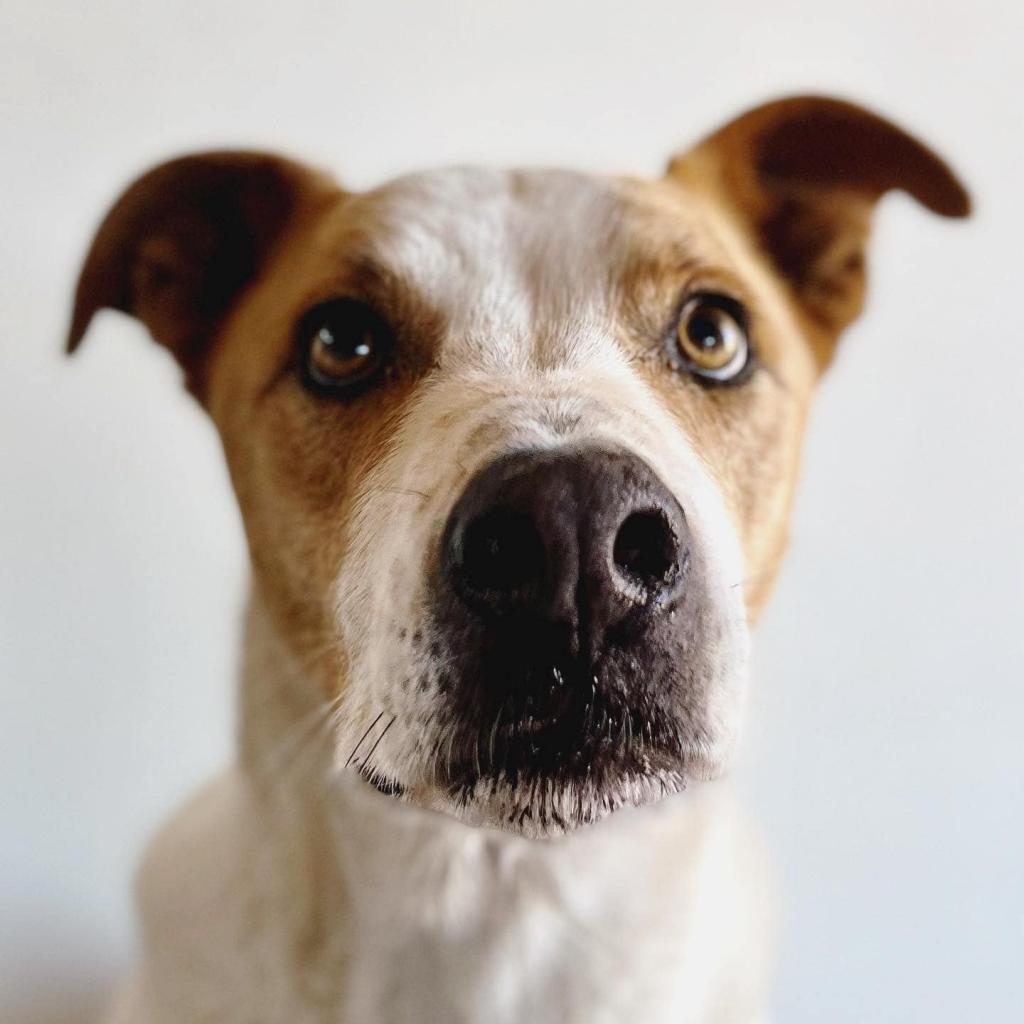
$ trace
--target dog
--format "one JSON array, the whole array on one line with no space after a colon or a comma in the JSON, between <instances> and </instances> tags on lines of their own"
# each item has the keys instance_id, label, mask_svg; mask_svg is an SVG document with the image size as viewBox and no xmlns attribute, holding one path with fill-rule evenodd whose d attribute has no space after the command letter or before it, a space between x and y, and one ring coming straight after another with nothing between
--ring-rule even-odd
<instances>
[{"instance_id":1,"label":"dog","mask_svg":"<svg viewBox=\"0 0 1024 1024\"><path fill-rule=\"evenodd\" d=\"M741 729L750 627L765 604L783 552L804 424L815 386L864 299L866 242L877 199L898 188L943 217L966 217L970 198L947 165L920 142L877 115L841 100L803 95L759 106L673 158L659 181L555 171L455 169L409 175L361 195L343 190L326 174L270 153L212 151L161 164L125 190L100 226L79 276L68 347L74 351L101 307L132 314L171 352L219 432L247 536L254 579L245 623L237 764L179 812L146 852L138 884L144 958L113 1012L115 1024L364 1024L609 1022L749 1024L764 1019L771 929L763 856L723 780Z\"/></svg>"}]
</instances>

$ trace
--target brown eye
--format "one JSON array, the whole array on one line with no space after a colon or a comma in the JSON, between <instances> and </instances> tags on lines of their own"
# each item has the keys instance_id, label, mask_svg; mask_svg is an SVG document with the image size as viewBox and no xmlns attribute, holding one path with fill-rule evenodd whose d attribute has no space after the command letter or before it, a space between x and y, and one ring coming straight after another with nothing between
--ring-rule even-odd
<instances>
[{"instance_id":1,"label":"brown eye","mask_svg":"<svg viewBox=\"0 0 1024 1024\"><path fill-rule=\"evenodd\" d=\"M724 296L702 294L689 299L682 309L675 333L675 346L687 369L706 379L723 382L736 378L749 363L750 348L742 309L737 302Z\"/></svg>"},{"instance_id":2,"label":"brown eye","mask_svg":"<svg viewBox=\"0 0 1024 1024\"><path fill-rule=\"evenodd\" d=\"M311 389L323 392L337 393L369 383L384 366L392 350L392 335L386 322L366 304L353 299L337 299L317 306L303 317L298 331L303 380Z\"/></svg>"}]
</instances>

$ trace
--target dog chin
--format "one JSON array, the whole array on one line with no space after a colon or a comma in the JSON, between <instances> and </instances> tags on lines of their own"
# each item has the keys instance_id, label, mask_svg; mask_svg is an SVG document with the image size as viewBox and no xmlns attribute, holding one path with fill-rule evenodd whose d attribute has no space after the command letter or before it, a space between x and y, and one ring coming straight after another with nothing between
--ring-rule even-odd
<instances>
[{"instance_id":1,"label":"dog chin","mask_svg":"<svg viewBox=\"0 0 1024 1024\"><path fill-rule=\"evenodd\" d=\"M648 774L631 774L614 781L606 780L599 784L543 776L513 784L503 779L482 779L450 800L450 812L468 824L494 828L532 838L554 838L603 820L622 808L646 806L687 789L690 778L684 771L659 770Z\"/></svg>"}]
</instances>

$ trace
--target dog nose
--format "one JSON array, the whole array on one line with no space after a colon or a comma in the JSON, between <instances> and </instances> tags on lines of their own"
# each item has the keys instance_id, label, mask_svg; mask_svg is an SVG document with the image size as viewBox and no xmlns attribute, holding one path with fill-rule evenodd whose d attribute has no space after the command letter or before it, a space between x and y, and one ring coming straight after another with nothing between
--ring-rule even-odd
<instances>
[{"instance_id":1,"label":"dog nose","mask_svg":"<svg viewBox=\"0 0 1024 1024\"><path fill-rule=\"evenodd\" d=\"M617 628L637 630L661 612L668 613L683 585L691 540L682 507L652 469L634 454L599 448L518 452L491 463L472 479L450 515L442 543L442 571L465 607L484 622L520 616L566 630L570 653L593 664Z\"/></svg>"}]
</instances>

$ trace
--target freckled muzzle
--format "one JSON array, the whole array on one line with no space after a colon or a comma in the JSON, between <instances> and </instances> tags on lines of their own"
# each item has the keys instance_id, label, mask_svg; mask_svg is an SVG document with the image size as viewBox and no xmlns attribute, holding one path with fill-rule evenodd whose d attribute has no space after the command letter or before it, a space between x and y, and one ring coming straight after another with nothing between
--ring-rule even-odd
<instances>
[{"instance_id":1,"label":"freckled muzzle","mask_svg":"<svg viewBox=\"0 0 1024 1024\"><path fill-rule=\"evenodd\" d=\"M434 633L444 646L441 688L456 737L443 784L453 793L467 794L486 779L519 788L555 780L611 789L625 778L682 773L686 753L702 743L704 696L708 683L703 571L683 507L648 464L632 453L595 447L568 447L510 454L486 466L469 483L451 513L442 537L433 592Z\"/></svg>"}]
</instances>

